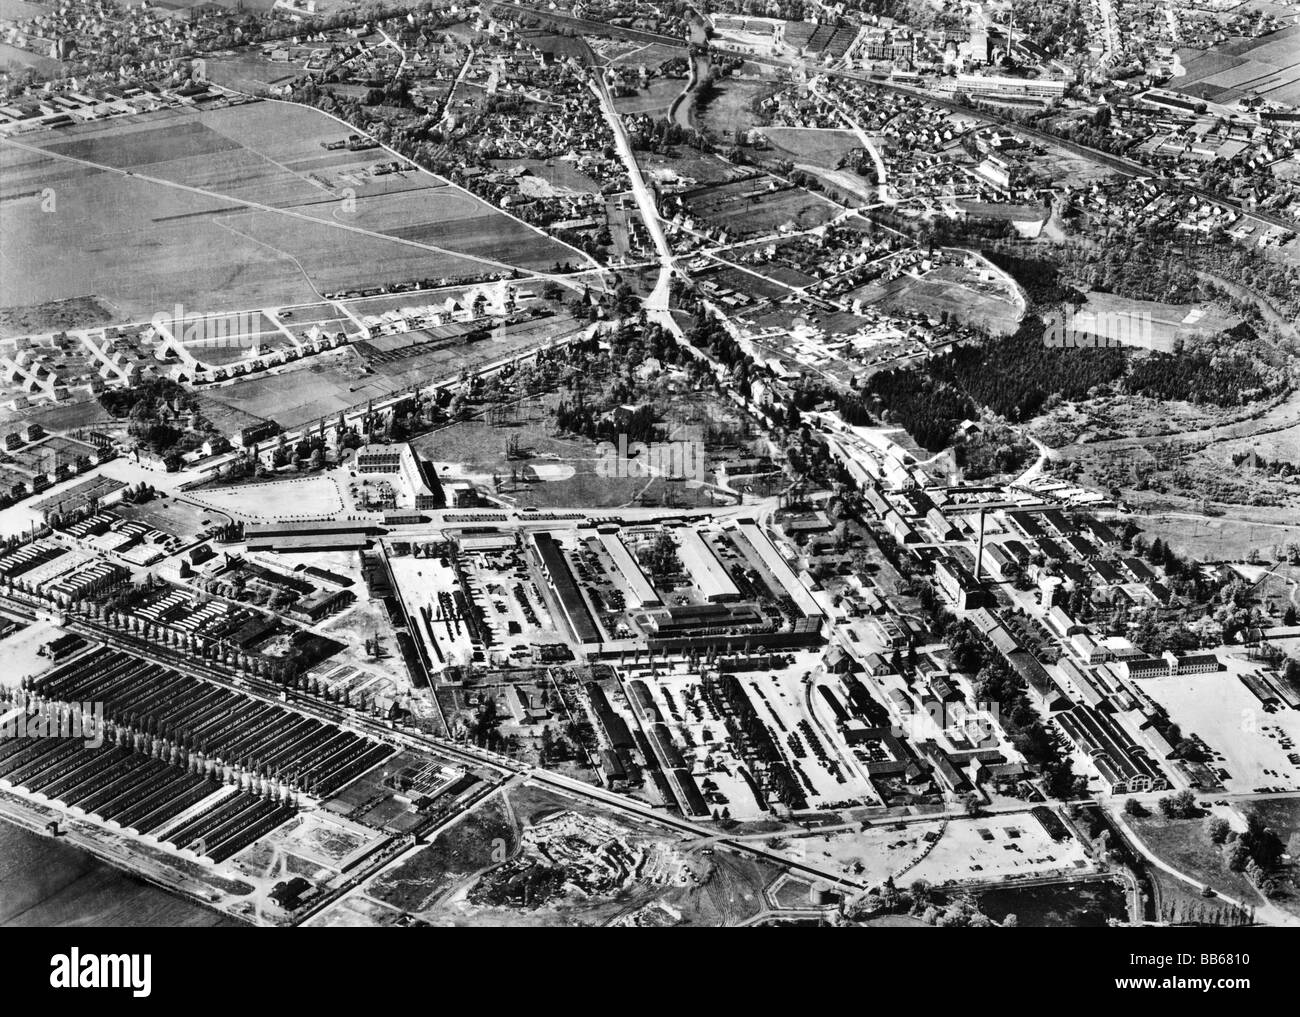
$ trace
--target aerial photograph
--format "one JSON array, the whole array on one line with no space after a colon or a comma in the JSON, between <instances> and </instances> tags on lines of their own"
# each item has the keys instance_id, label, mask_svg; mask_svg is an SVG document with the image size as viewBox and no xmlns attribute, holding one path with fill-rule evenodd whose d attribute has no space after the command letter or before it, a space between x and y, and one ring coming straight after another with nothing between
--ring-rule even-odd
<instances>
[{"instance_id":1,"label":"aerial photograph","mask_svg":"<svg viewBox=\"0 0 1300 1017\"><path fill-rule=\"evenodd\" d=\"M1247 928L1300 926L1300 5L1256 0L0 0L0 929L151 930L160 950L192 928L502 927L1143 928L1123 941L1124 962L1185 981L1209 961L1238 966L1203 990L1250 989ZM135 977L73 951L39 976L76 989ZM1213 931L1219 954L1173 954L1158 929Z\"/></svg>"}]
</instances>

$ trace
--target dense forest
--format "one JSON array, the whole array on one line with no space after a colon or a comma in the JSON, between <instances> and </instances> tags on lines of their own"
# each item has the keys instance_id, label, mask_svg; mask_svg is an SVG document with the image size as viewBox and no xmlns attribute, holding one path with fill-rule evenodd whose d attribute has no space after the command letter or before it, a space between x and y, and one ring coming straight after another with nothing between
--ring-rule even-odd
<instances>
[{"instance_id":1,"label":"dense forest","mask_svg":"<svg viewBox=\"0 0 1300 1017\"><path fill-rule=\"evenodd\" d=\"M878 400L887 412L889 420L901 424L919 445L932 452L937 452L948 445L958 423L976 414L975 406L967 396L947 382L910 368L898 368L878 373L869 380L867 391Z\"/></svg>"},{"instance_id":2,"label":"dense forest","mask_svg":"<svg viewBox=\"0 0 1300 1017\"><path fill-rule=\"evenodd\" d=\"M957 423L977 415L977 405L1016 424L1036 417L1052 397L1083 401L1105 388L1166 401L1179 400L1222 406L1236 406L1285 391L1289 382L1285 371L1263 370L1252 357L1199 351L1154 352L1139 356L1115 347L1054 347L1044 343L1042 319L1030 315L1013 335L990 339L979 345L960 346L918 367L884 371L871 378L865 391L923 447L935 453L950 444ZM867 421L866 407L855 399L850 406L852 422Z\"/></svg>"},{"instance_id":3,"label":"dense forest","mask_svg":"<svg viewBox=\"0 0 1300 1017\"><path fill-rule=\"evenodd\" d=\"M1079 240L1052 247L1052 262L1016 253L1023 248L1013 244L992 244L982 253L1017 279L1037 305L1048 306L1063 302L1081 303L1084 295L1072 287L1061 285L1058 293L1049 288L1064 276L1098 292L1109 292L1135 299L1180 303L1214 300L1250 317L1259 313L1254 302L1229 292L1213 281L1216 277L1235 287L1245 287L1269 301L1284 316L1293 316L1300 308L1300 269L1281 261L1273 261L1257 250L1228 241L1176 242L1142 231L1110 230L1092 240Z\"/></svg>"},{"instance_id":4,"label":"dense forest","mask_svg":"<svg viewBox=\"0 0 1300 1017\"><path fill-rule=\"evenodd\" d=\"M986 258L1011 275L1025 291L1034 306L1049 307L1064 303L1081 304L1087 299L1081 291L1061 281L1061 269L1054 263L1041 259L1025 257L999 250L987 249L982 252Z\"/></svg>"},{"instance_id":5,"label":"dense forest","mask_svg":"<svg viewBox=\"0 0 1300 1017\"><path fill-rule=\"evenodd\" d=\"M958 347L929 361L922 369L905 368L882 372L870 378L867 391L925 448L933 452L947 446L958 423L977 414L976 405L984 406L1016 423L1033 418L1053 392L1070 399L1085 398L1094 386L1109 384L1124 373L1124 352L1113 348L1058 348L1044 345L1042 320L1030 315L1013 335L992 339L980 345Z\"/></svg>"},{"instance_id":6,"label":"dense forest","mask_svg":"<svg viewBox=\"0 0 1300 1017\"><path fill-rule=\"evenodd\" d=\"M1162 400L1181 400L1225 406L1243 405L1270 393L1274 388L1249 358L1234 355L1212 356L1198 351L1179 355L1157 353L1134 361L1124 385L1128 391Z\"/></svg>"},{"instance_id":7,"label":"dense forest","mask_svg":"<svg viewBox=\"0 0 1300 1017\"><path fill-rule=\"evenodd\" d=\"M1107 390L1168 401L1179 400L1222 406L1237 406L1286 391L1292 380L1287 359L1275 342L1260 334L1256 307L1230 298L1227 303L1255 318L1187 350L1180 344L1171 352L1134 352L1114 347L1051 346L1044 339L1045 321L1031 312L1013 334L955 348L919 366L882 372L869 380L861 399L842 400L841 410L850 422L869 422L870 411L884 411L926 449L938 452L952 441L956 425L982 407L1016 424L1036 417L1053 398L1080 401ZM1083 305L1086 295L1066 279L1079 279L1092 290L1116 292L1129 298L1184 303L1224 297L1197 275L1193 265L1170 245L1152 244L1135 237L1132 242L1099 249L1081 246L1057 248L1059 263L1001 248L983 251L992 262L1013 276L1028 294L1032 310ZM1254 261L1243 257L1238 269Z\"/></svg>"},{"instance_id":8,"label":"dense forest","mask_svg":"<svg viewBox=\"0 0 1300 1017\"><path fill-rule=\"evenodd\" d=\"M158 415L159 411L186 412L198 411L199 399L189 390L171 379L159 378L144 381L130 387L106 389L98 395L98 400L105 410L115 418L153 416Z\"/></svg>"},{"instance_id":9,"label":"dense forest","mask_svg":"<svg viewBox=\"0 0 1300 1017\"><path fill-rule=\"evenodd\" d=\"M1071 400L1085 398L1094 387L1108 384L1121 377L1125 368L1125 353L1117 348L1053 347L1044 342L1042 320L1032 315L1026 317L1013 335L993 339L979 346L958 347L932 360L928 368L931 375L958 388L977 403L1014 422L1022 422L1037 415L1047 398L1054 393Z\"/></svg>"}]
</instances>

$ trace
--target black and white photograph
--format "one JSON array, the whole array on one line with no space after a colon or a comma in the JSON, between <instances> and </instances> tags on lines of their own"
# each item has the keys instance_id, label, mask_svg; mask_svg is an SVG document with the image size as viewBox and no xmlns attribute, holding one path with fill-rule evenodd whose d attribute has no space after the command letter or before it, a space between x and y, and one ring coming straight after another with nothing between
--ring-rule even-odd
<instances>
[{"instance_id":1,"label":"black and white photograph","mask_svg":"<svg viewBox=\"0 0 1300 1017\"><path fill-rule=\"evenodd\" d=\"M873 966L1093 954L1078 1000L1200 993L1222 1008L1254 990L1290 991L1277 929L1300 927L1300 4L1254 0L0 0L0 928L33 956L13 973L40 995L176 1004L247 929L866 929ZM361 942L355 962L455 973L429 933ZM268 992L333 994L321 962L358 938L335 931L275 954L312 972ZM858 967L823 950L824 935L783 973ZM970 928L945 949L892 930ZM1025 976L1058 993L1058 975L1025 959Z\"/></svg>"}]
</instances>

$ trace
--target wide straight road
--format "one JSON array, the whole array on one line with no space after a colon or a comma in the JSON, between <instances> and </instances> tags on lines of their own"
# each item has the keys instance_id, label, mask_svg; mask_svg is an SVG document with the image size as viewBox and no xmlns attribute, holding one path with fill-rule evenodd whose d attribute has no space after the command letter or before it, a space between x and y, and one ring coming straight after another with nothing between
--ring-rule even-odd
<instances>
[{"instance_id":1,"label":"wide straight road","mask_svg":"<svg viewBox=\"0 0 1300 1017\"><path fill-rule=\"evenodd\" d=\"M646 183L603 75L598 69L592 73L591 86L599 101L630 179L631 187L643 220L654 242L661 268L656 287L643 303L648 312L668 312L670 285L675 268L674 256L664 231L652 193Z\"/></svg>"},{"instance_id":2,"label":"wide straight road","mask_svg":"<svg viewBox=\"0 0 1300 1017\"><path fill-rule=\"evenodd\" d=\"M881 202L890 206L898 204L898 199L891 196L887 183L887 172L883 159L871 138L846 106L836 97L825 93L815 80L811 87L814 94L836 106L842 118L857 137L871 158L876 169L878 184L878 197Z\"/></svg>"}]
</instances>

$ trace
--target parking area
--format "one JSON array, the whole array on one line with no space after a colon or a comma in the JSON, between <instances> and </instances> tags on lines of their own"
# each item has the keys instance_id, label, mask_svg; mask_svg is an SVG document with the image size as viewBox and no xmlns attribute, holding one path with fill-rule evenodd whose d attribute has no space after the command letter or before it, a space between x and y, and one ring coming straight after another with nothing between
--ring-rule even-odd
<instances>
[{"instance_id":1,"label":"parking area","mask_svg":"<svg viewBox=\"0 0 1300 1017\"><path fill-rule=\"evenodd\" d=\"M1185 737L1200 739L1212 754L1208 762L1230 793L1249 793L1265 788L1288 791L1300 790L1300 766L1287 757L1300 751L1300 712L1281 706L1270 712L1237 676L1244 662L1230 660L1229 671L1205 675L1191 675L1154 679L1142 682L1142 688L1168 712Z\"/></svg>"}]
</instances>

